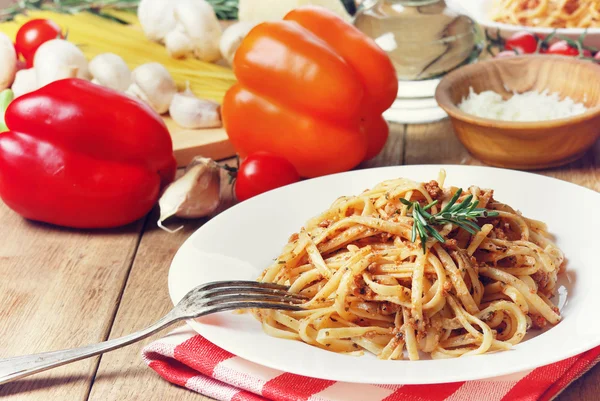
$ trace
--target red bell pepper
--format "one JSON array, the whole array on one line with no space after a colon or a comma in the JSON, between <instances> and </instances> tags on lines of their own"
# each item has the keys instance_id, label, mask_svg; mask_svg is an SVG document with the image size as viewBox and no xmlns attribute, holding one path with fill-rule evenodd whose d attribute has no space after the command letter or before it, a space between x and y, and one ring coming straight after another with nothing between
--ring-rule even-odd
<instances>
[{"instance_id":1,"label":"red bell pepper","mask_svg":"<svg viewBox=\"0 0 600 401\"><path fill-rule=\"evenodd\" d=\"M13 101L6 110L5 119L9 131L0 134L0 196L9 207L26 218L64 226L79 228L103 228L120 226L134 221L147 214L156 202L163 187L174 179L176 167L170 135L162 119L146 105L121 93L78 79L67 79L54 82L36 91L20 97Z\"/></svg>"}]
</instances>

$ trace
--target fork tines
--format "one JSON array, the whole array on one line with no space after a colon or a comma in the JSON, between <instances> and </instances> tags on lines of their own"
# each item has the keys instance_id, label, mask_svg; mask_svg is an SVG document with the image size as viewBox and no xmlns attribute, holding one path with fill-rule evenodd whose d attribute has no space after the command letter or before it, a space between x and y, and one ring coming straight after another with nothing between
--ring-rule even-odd
<instances>
[{"instance_id":1,"label":"fork tines","mask_svg":"<svg viewBox=\"0 0 600 401\"><path fill-rule=\"evenodd\" d=\"M182 301L188 308L201 309L198 314L203 315L227 310L257 308L262 309L273 309L297 311L304 310L299 304L308 301L307 296L288 292L289 287L271 283L264 283L253 281L222 281L209 283L196 287Z\"/></svg>"}]
</instances>

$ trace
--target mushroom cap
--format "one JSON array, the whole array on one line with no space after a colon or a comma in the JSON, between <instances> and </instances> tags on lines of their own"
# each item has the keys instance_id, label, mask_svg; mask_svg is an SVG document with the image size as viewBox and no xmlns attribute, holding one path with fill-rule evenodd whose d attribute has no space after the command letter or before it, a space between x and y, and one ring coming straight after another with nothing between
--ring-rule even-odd
<instances>
[{"instance_id":1,"label":"mushroom cap","mask_svg":"<svg viewBox=\"0 0 600 401\"><path fill-rule=\"evenodd\" d=\"M166 68L161 63L153 62L136 67L131 74L132 84L129 90L147 102L154 110L160 114L165 113L168 109L173 97L177 90L176 85L172 77ZM142 96L138 93L142 91Z\"/></svg>"},{"instance_id":2,"label":"mushroom cap","mask_svg":"<svg viewBox=\"0 0 600 401\"><path fill-rule=\"evenodd\" d=\"M123 59L119 56L113 53L105 53L97 56L92 59L89 64L89 70L95 81L101 85L120 91L126 91L131 84L131 72Z\"/></svg>"},{"instance_id":3,"label":"mushroom cap","mask_svg":"<svg viewBox=\"0 0 600 401\"><path fill-rule=\"evenodd\" d=\"M0 69L0 91L9 88L12 84L15 78L17 67L17 57L14 45L7 35L1 32L0 33L0 60L2 60L3 65Z\"/></svg>"},{"instance_id":4,"label":"mushroom cap","mask_svg":"<svg viewBox=\"0 0 600 401\"><path fill-rule=\"evenodd\" d=\"M36 72L37 82L39 88L59 79L75 77L85 79L90 79L87 59L81 50L75 44L63 39L54 39L42 44L35 53L34 60L34 68Z\"/></svg>"}]
</instances>

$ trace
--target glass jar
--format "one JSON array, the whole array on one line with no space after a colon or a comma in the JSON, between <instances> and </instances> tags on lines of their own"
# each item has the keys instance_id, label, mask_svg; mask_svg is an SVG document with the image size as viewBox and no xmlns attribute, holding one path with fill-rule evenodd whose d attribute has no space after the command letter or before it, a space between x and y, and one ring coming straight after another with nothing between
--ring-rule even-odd
<instances>
[{"instance_id":1,"label":"glass jar","mask_svg":"<svg viewBox=\"0 0 600 401\"><path fill-rule=\"evenodd\" d=\"M436 88L443 75L463 65L476 61L485 45L485 37L476 22L466 15L448 7L445 0L366 0L361 3L354 20L355 26L375 41L390 57L396 69L399 81L398 96L391 108L383 114L387 121L399 123L427 123L446 118L447 114L438 106L434 98Z\"/></svg>"},{"instance_id":2,"label":"glass jar","mask_svg":"<svg viewBox=\"0 0 600 401\"><path fill-rule=\"evenodd\" d=\"M357 28L375 40L378 45L388 53L395 67L400 81L416 81L433 79L444 75L462 65L477 59L484 46L484 38L477 24L469 17L447 7L445 0L379 0L377 1L366 1L355 16L354 23Z\"/></svg>"}]
</instances>

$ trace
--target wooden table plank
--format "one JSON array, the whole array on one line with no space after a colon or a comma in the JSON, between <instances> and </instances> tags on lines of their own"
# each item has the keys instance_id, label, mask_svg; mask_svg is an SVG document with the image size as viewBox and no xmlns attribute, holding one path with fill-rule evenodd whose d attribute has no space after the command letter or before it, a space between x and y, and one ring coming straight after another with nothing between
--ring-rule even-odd
<instances>
[{"instance_id":1,"label":"wooden table plank","mask_svg":"<svg viewBox=\"0 0 600 401\"><path fill-rule=\"evenodd\" d=\"M185 222L185 228L174 234L170 234L157 228L154 222L157 216L156 210L149 220L141 242L119 308L114 324L110 333L110 338L122 336L149 326L167 313L172 306L168 293L167 279L170 263L178 248L204 221L198 220ZM128 347L103 355L91 390L89 401L117 401L129 399L145 399L160 400L177 399L181 401L192 400L202 400L203 398L187 390L179 388L159 378L157 374L146 366L141 359L140 350L150 342L164 336L169 331L165 331Z\"/></svg>"},{"instance_id":2,"label":"wooden table plank","mask_svg":"<svg viewBox=\"0 0 600 401\"><path fill-rule=\"evenodd\" d=\"M26 221L10 210L0 200L0 219L2 223L2 240L0 244L0 306L0 358L74 347L104 340L108 334L130 268L141 230L141 222L114 230L86 231L63 229L43 224ZM66 400L73 401L86 400L97 364L96 358L63 367L26 379L0 386L0 398L7 400Z\"/></svg>"}]
</instances>

